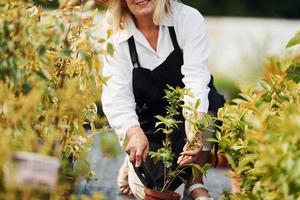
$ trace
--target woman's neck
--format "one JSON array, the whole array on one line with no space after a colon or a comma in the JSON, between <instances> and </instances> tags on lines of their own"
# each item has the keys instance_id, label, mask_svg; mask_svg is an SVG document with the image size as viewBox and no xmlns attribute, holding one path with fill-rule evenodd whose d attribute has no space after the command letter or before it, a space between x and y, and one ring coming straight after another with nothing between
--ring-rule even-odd
<instances>
[{"instance_id":1,"label":"woman's neck","mask_svg":"<svg viewBox=\"0 0 300 200\"><path fill-rule=\"evenodd\" d=\"M137 16L135 19L135 23L137 28L145 37L148 41L151 47L156 51L157 49L157 45L159 29L159 26L155 25L153 21L153 17L151 16L145 16L138 18Z\"/></svg>"},{"instance_id":2,"label":"woman's neck","mask_svg":"<svg viewBox=\"0 0 300 200\"><path fill-rule=\"evenodd\" d=\"M154 29L157 29L157 26L154 24L152 15L148 15L150 16L135 17L135 20L136 26L139 30L143 32L146 31L146 32L150 31Z\"/></svg>"}]
</instances>

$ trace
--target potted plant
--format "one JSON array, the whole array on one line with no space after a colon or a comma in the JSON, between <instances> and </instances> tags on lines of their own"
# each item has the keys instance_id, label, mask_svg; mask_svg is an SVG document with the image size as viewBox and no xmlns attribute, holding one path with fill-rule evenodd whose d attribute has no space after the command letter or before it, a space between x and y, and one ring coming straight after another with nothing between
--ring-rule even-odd
<instances>
[{"instance_id":1,"label":"potted plant","mask_svg":"<svg viewBox=\"0 0 300 200\"><path fill-rule=\"evenodd\" d=\"M167 111L166 116L155 116L159 120L156 124L156 127L165 134L165 138L163 142L163 147L159 149L155 152L149 152L150 157L153 159L154 163L162 162L164 167L164 181L163 186L159 188L157 184L153 189L145 188L145 199L162 199L175 200L180 199L181 195L175 192L168 190L169 187L176 177L177 177L184 181L181 176L187 168L191 168L192 170L193 177L198 177L200 173L206 175L206 170L210 167L209 163L202 167L196 164L191 163L180 166L179 165L176 169L172 169L172 164L174 160L174 157L172 149L172 145L171 136L174 130L178 127L178 123L183 123L175 118L179 115L180 108L185 108L193 113L193 117L188 120L188 123L191 123L192 131L193 134L190 138L187 145L187 149L191 149L195 147L195 145L199 145L199 140L203 139L203 130L207 128L211 123L211 119L209 115L205 115L202 120L199 120L197 109L201 102L198 100L194 107L187 105L189 106L183 104L183 99L185 95L191 95L189 91L185 89L179 88L175 88L169 87L166 91L165 97L169 104L166 109Z\"/></svg>"}]
</instances>

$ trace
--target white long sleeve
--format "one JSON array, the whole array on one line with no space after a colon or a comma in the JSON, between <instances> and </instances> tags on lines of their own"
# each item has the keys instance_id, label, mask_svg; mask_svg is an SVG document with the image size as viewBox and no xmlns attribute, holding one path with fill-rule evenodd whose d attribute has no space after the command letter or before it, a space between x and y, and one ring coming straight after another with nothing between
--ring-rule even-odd
<instances>
[{"instance_id":1,"label":"white long sleeve","mask_svg":"<svg viewBox=\"0 0 300 200\"><path fill-rule=\"evenodd\" d=\"M183 49L184 63L182 67L182 73L184 76L183 81L186 88L189 88L194 96L193 98L187 97L185 98L185 102L193 105L197 99L201 99L201 103L198 109L199 112L207 112L209 104L208 99L209 88L208 86L210 79L210 73L208 69L208 55L209 57L208 45L207 28L203 16L195 9L191 8L187 8L190 12L184 12L181 17L181 20L178 20L179 23L177 27L178 27L179 43L181 43L181 48Z\"/></svg>"},{"instance_id":2,"label":"white long sleeve","mask_svg":"<svg viewBox=\"0 0 300 200\"><path fill-rule=\"evenodd\" d=\"M131 65L128 59L123 58L121 53L124 49L117 47L113 58L109 56L105 59L103 73L104 76L110 77L110 78L106 85L103 86L102 97L102 102L103 110L110 124L117 134L121 145L123 146L125 138L126 133L129 128L135 125L139 125L138 118L135 112L135 106L136 106L132 90L132 70L127 67Z\"/></svg>"}]
</instances>

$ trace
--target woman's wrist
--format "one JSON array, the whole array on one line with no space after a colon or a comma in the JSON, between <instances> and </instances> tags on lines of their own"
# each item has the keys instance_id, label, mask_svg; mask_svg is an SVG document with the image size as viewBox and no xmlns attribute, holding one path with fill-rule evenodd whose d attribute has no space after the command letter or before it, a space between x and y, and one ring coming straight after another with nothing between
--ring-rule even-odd
<instances>
[{"instance_id":1,"label":"woman's wrist","mask_svg":"<svg viewBox=\"0 0 300 200\"><path fill-rule=\"evenodd\" d=\"M135 125L131 127L127 130L126 135L126 139L130 140L129 139L133 136L139 133L143 133L142 130L139 125Z\"/></svg>"},{"instance_id":2,"label":"woman's wrist","mask_svg":"<svg viewBox=\"0 0 300 200\"><path fill-rule=\"evenodd\" d=\"M195 120L193 121L197 120L201 120L203 118L204 114L203 112L197 112L196 115L196 117L194 113L192 113L189 115L188 115L186 119L189 120Z\"/></svg>"},{"instance_id":3,"label":"woman's wrist","mask_svg":"<svg viewBox=\"0 0 300 200\"><path fill-rule=\"evenodd\" d=\"M200 136L204 136L202 135L204 134L197 131L196 133L193 129L193 123L197 121L202 119L204 115L204 113L202 112L198 112L196 115L192 114L186 117L185 124L185 130L187 138L187 143L195 143L200 142L200 143L204 142L202 141Z\"/></svg>"}]
</instances>

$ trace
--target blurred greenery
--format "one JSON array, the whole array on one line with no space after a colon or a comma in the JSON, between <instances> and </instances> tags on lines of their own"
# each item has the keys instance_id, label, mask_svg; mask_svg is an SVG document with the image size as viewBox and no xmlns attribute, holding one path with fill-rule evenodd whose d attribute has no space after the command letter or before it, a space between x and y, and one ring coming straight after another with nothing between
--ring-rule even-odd
<instances>
[{"instance_id":1,"label":"blurred greenery","mask_svg":"<svg viewBox=\"0 0 300 200\"><path fill-rule=\"evenodd\" d=\"M228 101L232 99L238 98L241 91L240 91L238 83L237 83L233 80L228 78L224 78L220 76L216 76L215 79L215 85L218 90L219 91L224 95L225 95L226 100Z\"/></svg>"},{"instance_id":2,"label":"blurred greenery","mask_svg":"<svg viewBox=\"0 0 300 200\"><path fill-rule=\"evenodd\" d=\"M263 17L288 18L300 18L300 14L299 10L300 6L300 0L284 0L286 1L278 0L263 0L265 1L257 0L204 0L181 0L181 2L196 8L204 15L217 16L240 16ZM36 4L40 4L46 7L51 8L57 8L59 0L35 0Z\"/></svg>"},{"instance_id":3,"label":"blurred greenery","mask_svg":"<svg viewBox=\"0 0 300 200\"><path fill-rule=\"evenodd\" d=\"M241 87L240 97L231 101L218 111L218 119L222 121L221 132L217 132L216 136L220 149L225 155L233 171L229 175L240 184L240 191L232 194L225 192L221 199L225 200L272 199L287 199L285 200L299 199L300 193L299 170L300 162L299 157L300 153L299 149L300 139L299 135L300 115L300 56L290 54L287 56L277 56L269 57L267 62L265 63L263 76L257 84L251 86ZM298 32L288 43L287 47L292 47L300 44Z\"/></svg>"},{"instance_id":4,"label":"blurred greenery","mask_svg":"<svg viewBox=\"0 0 300 200\"><path fill-rule=\"evenodd\" d=\"M58 0L34 0L34 3L38 5L41 5L45 7L52 8L58 8L59 2L58 4Z\"/></svg>"},{"instance_id":5,"label":"blurred greenery","mask_svg":"<svg viewBox=\"0 0 300 200\"><path fill-rule=\"evenodd\" d=\"M88 155L93 145L96 129L94 123L97 118L97 106L95 102L100 99L97 94L101 91L101 87L106 79L100 75L102 64L99 59L99 55L109 55L106 46L102 46L91 37L91 31L102 24L93 24L96 13L89 4L76 6L70 5L73 1L65 0L60 0L61 4L59 9L49 11L33 5L31 0L0 0L0 134L0 199L26 199L30 200L41 199L58 199L62 196L67 197L76 188L76 184L83 179L88 179L93 175L88 162ZM19 172L14 157L16 152L34 152L33 158L43 155L49 155L61 159L61 167L58 173L52 169L53 174L59 176L58 184L50 191L44 191L41 186L48 185L47 181L43 182L35 191L34 184L36 180L26 175L26 184L18 180ZM87 133L82 124L88 124L93 131ZM49 193L52 198L43 198L44 193ZM87 11L92 11L88 17L82 14ZM110 35L109 34L102 41L103 45ZM41 173L36 169L34 172Z\"/></svg>"},{"instance_id":6,"label":"blurred greenery","mask_svg":"<svg viewBox=\"0 0 300 200\"><path fill-rule=\"evenodd\" d=\"M227 1L221 0L181 0L182 2L192 6L198 9L203 15L218 16L241 16L264 17L268 17L291 18L300 18L300 14L299 10L300 6L300 0L284 0L286 1L278 0L263 0L265 1L257 0L225 0Z\"/></svg>"},{"instance_id":7,"label":"blurred greenery","mask_svg":"<svg viewBox=\"0 0 300 200\"><path fill-rule=\"evenodd\" d=\"M115 159L122 151L122 149L119 144L118 138L116 134L112 134L112 130L111 129L107 127L103 127L101 131L101 134L99 134L99 143L100 149L103 155L108 158L112 158Z\"/></svg>"}]
</instances>

